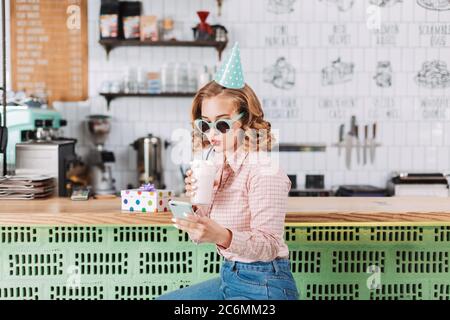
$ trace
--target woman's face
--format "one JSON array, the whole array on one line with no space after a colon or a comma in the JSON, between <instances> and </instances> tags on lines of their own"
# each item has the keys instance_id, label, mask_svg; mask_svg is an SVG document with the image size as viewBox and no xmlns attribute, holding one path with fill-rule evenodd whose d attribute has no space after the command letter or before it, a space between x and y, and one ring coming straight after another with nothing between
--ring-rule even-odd
<instances>
[{"instance_id":1,"label":"woman's face","mask_svg":"<svg viewBox=\"0 0 450 320\"><path fill-rule=\"evenodd\" d=\"M235 111L236 107L230 100L219 96L203 100L201 109L202 119L209 122L213 122L222 119L230 119L237 115ZM233 125L231 130L224 134L213 128L205 134L208 140L214 148L214 151L220 153L227 151L234 151L234 145L239 143L237 138L238 136L239 128L241 128L241 123L237 120Z\"/></svg>"}]
</instances>

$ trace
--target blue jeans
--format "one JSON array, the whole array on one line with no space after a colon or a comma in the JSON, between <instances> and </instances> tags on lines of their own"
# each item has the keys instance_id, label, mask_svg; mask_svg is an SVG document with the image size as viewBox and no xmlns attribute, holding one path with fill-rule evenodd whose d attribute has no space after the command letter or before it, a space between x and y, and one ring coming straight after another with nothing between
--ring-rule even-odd
<instances>
[{"instance_id":1,"label":"blue jeans","mask_svg":"<svg viewBox=\"0 0 450 320\"><path fill-rule=\"evenodd\" d=\"M270 262L259 262L249 263L235 262L226 260L223 262L219 277L162 295L157 300L297 300L299 296L297 288L290 269L290 263L288 259L277 259Z\"/></svg>"}]
</instances>

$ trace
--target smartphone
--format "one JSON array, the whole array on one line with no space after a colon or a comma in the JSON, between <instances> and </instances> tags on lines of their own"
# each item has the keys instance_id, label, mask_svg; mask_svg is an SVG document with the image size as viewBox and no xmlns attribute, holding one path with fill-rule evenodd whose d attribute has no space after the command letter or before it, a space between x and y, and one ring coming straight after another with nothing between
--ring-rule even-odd
<instances>
[{"instance_id":1,"label":"smartphone","mask_svg":"<svg viewBox=\"0 0 450 320\"><path fill-rule=\"evenodd\" d=\"M195 215L195 213L191 204L187 202L171 200L170 202L169 200L169 206L171 211L174 218L185 219L186 219L186 214L190 214Z\"/></svg>"}]
</instances>

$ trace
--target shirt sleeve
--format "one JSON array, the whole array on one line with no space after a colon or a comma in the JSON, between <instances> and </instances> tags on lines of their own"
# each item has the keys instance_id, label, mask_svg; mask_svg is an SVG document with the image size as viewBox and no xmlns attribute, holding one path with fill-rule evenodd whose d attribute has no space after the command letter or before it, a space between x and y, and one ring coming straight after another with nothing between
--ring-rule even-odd
<instances>
[{"instance_id":1,"label":"shirt sleeve","mask_svg":"<svg viewBox=\"0 0 450 320\"><path fill-rule=\"evenodd\" d=\"M241 231L229 229L232 233L232 238L230 246L226 249L222 247L218 246L223 253L229 253L252 260L263 261L271 261L277 258L279 249L284 244L284 234L285 218L287 209L288 193L292 184L285 174L279 172L275 174L259 173L249 179L249 209L251 214L250 231Z\"/></svg>"}]
</instances>

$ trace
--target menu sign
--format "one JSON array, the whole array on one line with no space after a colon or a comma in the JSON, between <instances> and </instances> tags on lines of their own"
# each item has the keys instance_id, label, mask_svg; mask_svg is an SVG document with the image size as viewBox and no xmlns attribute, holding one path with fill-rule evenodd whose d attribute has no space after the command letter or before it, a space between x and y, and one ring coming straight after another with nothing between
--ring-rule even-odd
<instances>
[{"instance_id":1,"label":"menu sign","mask_svg":"<svg viewBox=\"0 0 450 320\"><path fill-rule=\"evenodd\" d=\"M29 94L44 95L48 100L49 104L55 101L79 101L87 99L88 46L87 39L87 0L11 0L11 61L13 90L24 91Z\"/></svg>"}]
</instances>

